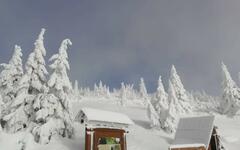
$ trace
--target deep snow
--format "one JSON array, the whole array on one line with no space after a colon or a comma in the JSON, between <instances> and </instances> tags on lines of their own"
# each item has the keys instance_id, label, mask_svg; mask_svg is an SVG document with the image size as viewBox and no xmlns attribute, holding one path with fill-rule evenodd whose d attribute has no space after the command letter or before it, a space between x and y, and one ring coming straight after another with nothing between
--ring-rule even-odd
<instances>
[{"instance_id":1,"label":"deep snow","mask_svg":"<svg viewBox=\"0 0 240 150\"><path fill-rule=\"evenodd\" d=\"M85 98L78 102L72 102L73 114L76 115L79 110L84 107L90 107L99 109L112 111L119 112L123 113L127 115L134 121L135 125L132 125L129 129L130 132L127 136L127 140L128 150L167 150L170 144L174 137L174 135L170 135L161 130L151 129L150 126L149 120L147 117L146 108L139 105L134 105L123 107L116 100L88 98ZM35 143L32 136L26 132L22 132L15 134L7 134L0 131L0 149L7 150L19 150L19 148L22 143L19 143L19 140L25 139L26 143L26 150L49 150L84 150L84 126L79 123L75 122L74 125L75 131L75 135L73 139L71 139L56 137L47 145L42 145ZM216 114L215 117L215 125L217 125L219 129L218 131L223 138L223 141L227 150L238 150L240 146L240 116L236 116L233 118L228 118L228 117ZM199 113L200 116L202 113Z\"/></svg>"}]
</instances>

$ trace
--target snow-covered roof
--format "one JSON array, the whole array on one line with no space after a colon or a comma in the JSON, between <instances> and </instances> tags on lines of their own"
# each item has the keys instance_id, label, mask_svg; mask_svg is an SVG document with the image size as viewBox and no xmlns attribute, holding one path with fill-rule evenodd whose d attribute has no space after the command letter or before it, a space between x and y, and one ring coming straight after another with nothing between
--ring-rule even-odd
<instances>
[{"instance_id":1,"label":"snow-covered roof","mask_svg":"<svg viewBox=\"0 0 240 150\"><path fill-rule=\"evenodd\" d=\"M170 147L171 149L178 148L182 148L195 147L205 147L205 145L204 144L200 144L196 143L197 144L185 144L175 145L171 145Z\"/></svg>"},{"instance_id":2,"label":"snow-covered roof","mask_svg":"<svg viewBox=\"0 0 240 150\"><path fill-rule=\"evenodd\" d=\"M199 147L199 143L200 145L204 145L204 147L208 148L213 128L214 118L214 116L202 116L200 117L195 117L181 118L179 121L178 127L176 132L174 141L173 142L171 147L180 147L188 145L189 146L193 146L197 144Z\"/></svg>"},{"instance_id":3,"label":"snow-covered roof","mask_svg":"<svg viewBox=\"0 0 240 150\"><path fill-rule=\"evenodd\" d=\"M75 118L76 121L79 121L84 120L86 124L90 125L93 124L106 125L106 126L110 125L113 126L114 124L123 125L121 126L126 126L134 124L132 120L126 115L121 113L114 112L102 110L91 108L82 108L79 112Z\"/></svg>"}]
</instances>

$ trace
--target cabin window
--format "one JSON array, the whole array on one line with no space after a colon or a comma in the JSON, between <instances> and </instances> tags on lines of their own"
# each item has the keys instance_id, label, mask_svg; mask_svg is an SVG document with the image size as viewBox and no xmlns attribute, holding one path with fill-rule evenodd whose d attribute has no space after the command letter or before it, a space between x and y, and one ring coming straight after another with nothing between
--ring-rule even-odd
<instances>
[{"instance_id":1,"label":"cabin window","mask_svg":"<svg viewBox=\"0 0 240 150\"><path fill-rule=\"evenodd\" d=\"M120 138L110 137L102 137L98 139L98 150L121 150Z\"/></svg>"}]
</instances>

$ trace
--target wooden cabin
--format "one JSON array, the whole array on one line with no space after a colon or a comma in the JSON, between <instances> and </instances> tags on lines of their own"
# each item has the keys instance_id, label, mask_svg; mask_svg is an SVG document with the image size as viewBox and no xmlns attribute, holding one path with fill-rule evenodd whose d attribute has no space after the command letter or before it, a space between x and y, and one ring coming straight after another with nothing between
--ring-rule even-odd
<instances>
[{"instance_id":1,"label":"wooden cabin","mask_svg":"<svg viewBox=\"0 0 240 150\"><path fill-rule=\"evenodd\" d=\"M132 120L127 116L123 114L114 112L101 110L90 108L84 108L80 110L75 118L75 120L81 122L79 123L85 124L85 150L127 150L127 144L126 133L128 133L128 126L134 124Z\"/></svg>"},{"instance_id":2,"label":"wooden cabin","mask_svg":"<svg viewBox=\"0 0 240 150\"><path fill-rule=\"evenodd\" d=\"M179 121L177 129L173 143L170 145L169 150L220 150L220 146L221 146L219 137L216 130L218 128L214 126L214 116L204 116L200 117L196 117L182 118Z\"/></svg>"}]
</instances>

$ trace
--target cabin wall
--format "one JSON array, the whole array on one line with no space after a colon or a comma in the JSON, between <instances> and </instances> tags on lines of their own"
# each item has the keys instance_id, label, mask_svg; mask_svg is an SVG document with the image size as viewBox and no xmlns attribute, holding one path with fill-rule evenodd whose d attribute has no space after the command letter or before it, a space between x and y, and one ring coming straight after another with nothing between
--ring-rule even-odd
<instances>
[{"instance_id":1,"label":"cabin wall","mask_svg":"<svg viewBox=\"0 0 240 150\"><path fill-rule=\"evenodd\" d=\"M85 139L85 150L91 150L91 136L90 132L93 132L91 130L86 128Z\"/></svg>"}]
</instances>

